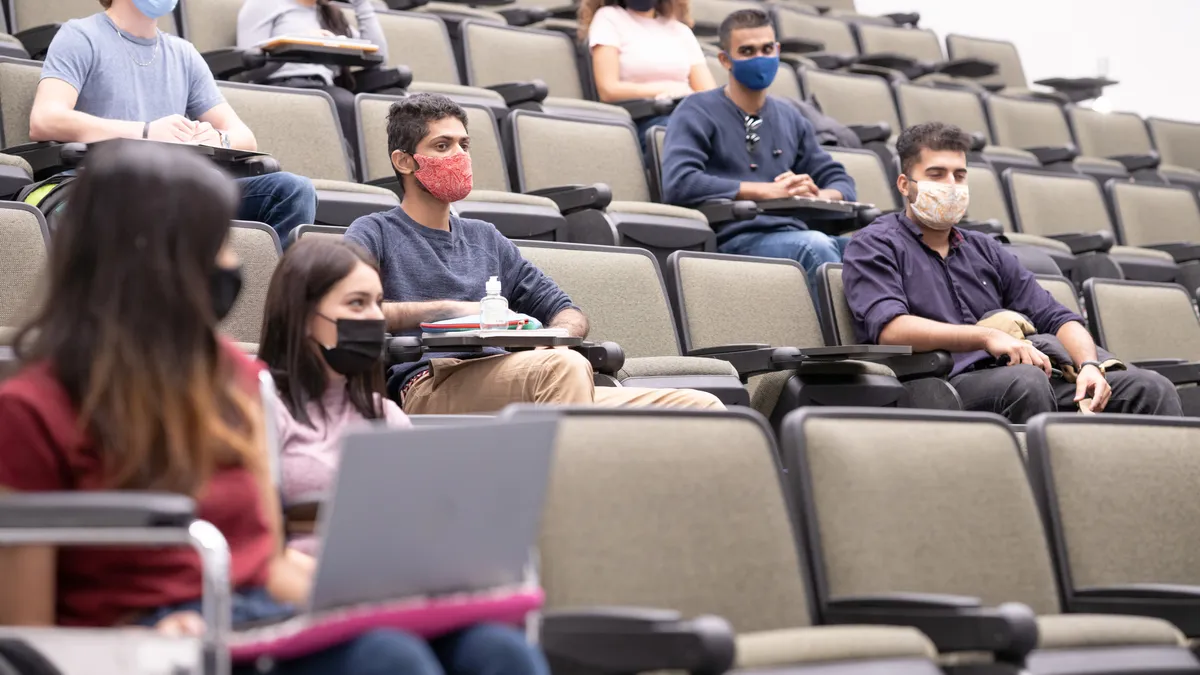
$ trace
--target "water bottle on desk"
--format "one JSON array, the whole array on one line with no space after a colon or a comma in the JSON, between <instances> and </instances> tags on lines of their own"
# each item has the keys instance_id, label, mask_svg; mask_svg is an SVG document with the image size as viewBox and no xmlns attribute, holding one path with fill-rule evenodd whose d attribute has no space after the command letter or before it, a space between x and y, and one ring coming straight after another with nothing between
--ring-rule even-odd
<instances>
[{"instance_id":1,"label":"water bottle on desk","mask_svg":"<svg viewBox=\"0 0 1200 675\"><path fill-rule=\"evenodd\" d=\"M485 296L480 302L480 330L507 330L508 326L509 307L507 299L501 295L501 284L497 276L492 276L485 284Z\"/></svg>"}]
</instances>

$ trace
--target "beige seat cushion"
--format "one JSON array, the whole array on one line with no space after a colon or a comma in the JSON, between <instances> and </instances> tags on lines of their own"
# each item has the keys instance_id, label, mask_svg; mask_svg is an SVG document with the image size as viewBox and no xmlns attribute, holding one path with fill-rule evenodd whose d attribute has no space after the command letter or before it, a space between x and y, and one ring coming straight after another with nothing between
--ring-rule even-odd
<instances>
[{"instance_id":1,"label":"beige seat cushion","mask_svg":"<svg viewBox=\"0 0 1200 675\"><path fill-rule=\"evenodd\" d=\"M1052 238L1028 234L1012 232L1006 232L1005 236L1012 244L1016 244L1054 249L1069 254L1071 253L1070 246L1064 242Z\"/></svg>"},{"instance_id":2,"label":"beige seat cushion","mask_svg":"<svg viewBox=\"0 0 1200 675\"><path fill-rule=\"evenodd\" d=\"M1150 260L1160 260L1169 263L1174 263L1174 258L1170 253L1154 249L1139 247L1117 245L1112 247L1110 251L1111 255L1117 257L1125 257L1138 258Z\"/></svg>"},{"instance_id":3,"label":"beige seat cushion","mask_svg":"<svg viewBox=\"0 0 1200 675\"><path fill-rule=\"evenodd\" d=\"M548 109L558 108L579 111L580 114L591 116L601 115L607 117L615 117L627 119L632 119L631 115L625 108L609 104L578 99L549 96L543 102L543 106Z\"/></svg>"},{"instance_id":4,"label":"beige seat cushion","mask_svg":"<svg viewBox=\"0 0 1200 675\"><path fill-rule=\"evenodd\" d=\"M312 179L312 183L315 189L319 191L342 192L347 192L359 194L374 195L382 197L389 197L399 206L399 199L394 192L385 188L357 183L345 181L322 179Z\"/></svg>"},{"instance_id":5,"label":"beige seat cushion","mask_svg":"<svg viewBox=\"0 0 1200 675\"><path fill-rule=\"evenodd\" d=\"M33 174L33 170L30 164L24 159L14 155L0 154L0 165L17 167L21 169L32 178Z\"/></svg>"},{"instance_id":6,"label":"beige seat cushion","mask_svg":"<svg viewBox=\"0 0 1200 675\"><path fill-rule=\"evenodd\" d=\"M649 202L637 202L615 201L608 206L607 211L617 213L629 213L656 216L688 219L702 223L708 228L708 220L700 211L693 209Z\"/></svg>"},{"instance_id":7,"label":"beige seat cushion","mask_svg":"<svg viewBox=\"0 0 1200 675\"><path fill-rule=\"evenodd\" d=\"M505 105L505 101L502 95L494 91L484 88L424 81L414 81L408 88L409 93L427 93L440 94L450 97L467 97L493 99L500 105Z\"/></svg>"},{"instance_id":8,"label":"beige seat cushion","mask_svg":"<svg viewBox=\"0 0 1200 675\"><path fill-rule=\"evenodd\" d=\"M631 358L626 360L623 367L617 374L619 380L638 377L664 377L698 375L707 376L717 376L726 375L737 377L737 372L733 365L721 359L698 357L668 356Z\"/></svg>"},{"instance_id":9,"label":"beige seat cushion","mask_svg":"<svg viewBox=\"0 0 1200 675\"><path fill-rule=\"evenodd\" d=\"M234 345L238 350L245 354L252 356L256 356L259 349L259 343L245 342L235 342Z\"/></svg>"},{"instance_id":10,"label":"beige seat cushion","mask_svg":"<svg viewBox=\"0 0 1200 675\"><path fill-rule=\"evenodd\" d=\"M1170 181L1173 177L1184 180L1200 182L1200 171L1186 167L1174 165L1160 165L1159 172Z\"/></svg>"},{"instance_id":11,"label":"beige seat cushion","mask_svg":"<svg viewBox=\"0 0 1200 675\"><path fill-rule=\"evenodd\" d=\"M470 202L482 202L544 207L558 212L557 204L548 198L504 191L490 190L474 190L463 200Z\"/></svg>"},{"instance_id":12,"label":"beige seat cushion","mask_svg":"<svg viewBox=\"0 0 1200 675\"><path fill-rule=\"evenodd\" d=\"M1077 169L1084 171L1091 169L1113 172L1126 172L1125 166L1120 161L1104 158L1083 156L1076 158L1073 162L1073 166Z\"/></svg>"},{"instance_id":13,"label":"beige seat cushion","mask_svg":"<svg viewBox=\"0 0 1200 675\"><path fill-rule=\"evenodd\" d=\"M1035 164L1039 164L1036 155L1026 150L1004 146L990 145L986 145L982 152L986 156L992 156L1023 160L1027 160Z\"/></svg>"},{"instance_id":14,"label":"beige seat cushion","mask_svg":"<svg viewBox=\"0 0 1200 675\"><path fill-rule=\"evenodd\" d=\"M1068 615L1044 615L1037 618L1040 649L1060 649L1141 645L1170 645L1184 646L1186 641L1182 633L1173 625L1163 620L1143 617L1111 615L1072 614Z\"/></svg>"},{"instance_id":15,"label":"beige seat cushion","mask_svg":"<svg viewBox=\"0 0 1200 675\"><path fill-rule=\"evenodd\" d=\"M932 643L916 629L878 626L821 626L804 628L765 631L738 635L736 639L736 668L766 668L806 663L895 658L936 658L936 651Z\"/></svg>"}]
</instances>

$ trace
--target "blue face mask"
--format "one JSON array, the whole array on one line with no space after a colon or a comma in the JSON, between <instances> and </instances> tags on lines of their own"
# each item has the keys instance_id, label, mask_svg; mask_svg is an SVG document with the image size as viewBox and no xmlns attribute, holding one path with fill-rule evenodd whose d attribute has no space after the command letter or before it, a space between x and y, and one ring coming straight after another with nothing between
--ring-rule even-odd
<instances>
[{"instance_id":1,"label":"blue face mask","mask_svg":"<svg viewBox=\"0 0 1200 675\"><path fill-rule=\"evenodd\" d=\"M134 6L144 15L152 19L157 19L170 13L174 10L179 0L133 0Z\"/></svg>"},{"instance_id":2,"label":"blue face mask","mask_svg":"<svg viewBox=\"0 0 1200 675\"><path fill-rule=\"evenodd\" d=\"M730 56L732 67L731 73L734 79L746 88L757 91L768 88L775 78L780 62L778 55L774 56L761 56L744 59L734 59Z\"/></svg>"}]
</instances>

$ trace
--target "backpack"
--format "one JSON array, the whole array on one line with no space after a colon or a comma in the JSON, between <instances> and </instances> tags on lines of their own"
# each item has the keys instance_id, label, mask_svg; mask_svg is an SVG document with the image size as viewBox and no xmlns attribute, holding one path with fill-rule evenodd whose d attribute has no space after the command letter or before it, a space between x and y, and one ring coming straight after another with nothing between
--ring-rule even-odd
<instances>
[{"instance_id":1,"label":"backpack","mask_svg":"<svg viewBox=\"0 0 1200 675\"><path fill-rule=\"evenodd\" d=\"M42 213L46 221L48 230L52 236L55 231L57 224L62 218L70 191L69 186L79 178L72 172L59 174L43 181L32 184L23 188L17 197L17 201L31 205Z\"/></svg>"}]
</instances>

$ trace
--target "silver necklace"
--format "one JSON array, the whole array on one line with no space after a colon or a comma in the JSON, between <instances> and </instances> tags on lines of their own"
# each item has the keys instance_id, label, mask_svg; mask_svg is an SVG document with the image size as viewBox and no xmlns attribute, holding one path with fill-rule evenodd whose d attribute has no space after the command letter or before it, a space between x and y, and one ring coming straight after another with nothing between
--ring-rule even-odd
<instances>
[{"instance_id":1,"label":"silver necklace","mask_svg":"<svg viewBox=\"0 0 1200 675\"><path fill-rule=\"evenodd\" d=\"M141 67L148 67L154 64L158 54L161 41L161 35L156 26L155 42L152 56L149 62L144 63L139 61L135 53L128 45L129 40L113 22L112 24L119 37L123 40L125 48L131 59L137 65Z\"/></svg>"}]
</instances>

